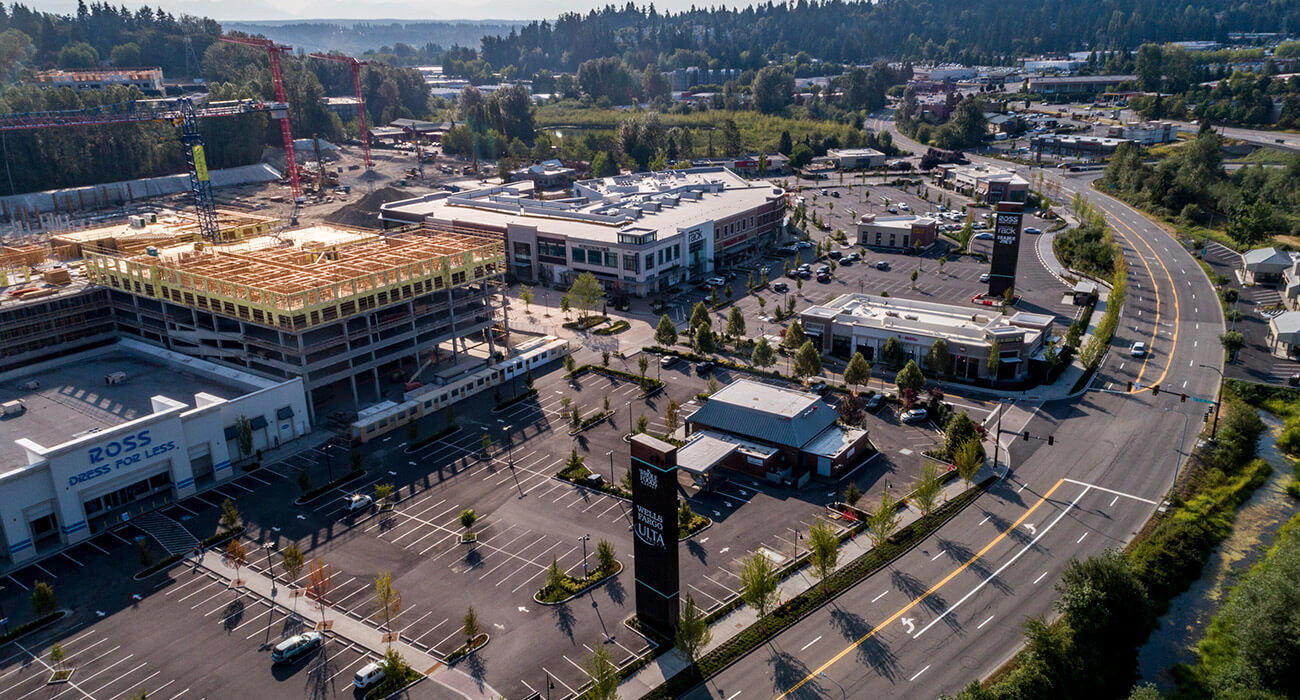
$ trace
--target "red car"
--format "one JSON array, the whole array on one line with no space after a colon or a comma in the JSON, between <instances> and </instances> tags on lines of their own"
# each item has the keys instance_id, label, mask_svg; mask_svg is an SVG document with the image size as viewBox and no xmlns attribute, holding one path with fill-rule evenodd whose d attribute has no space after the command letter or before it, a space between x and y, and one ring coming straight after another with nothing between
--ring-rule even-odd
<instances>
[{"instance_id":1,"label":"red car","mask_svg":"<svg viewBox=\"0 0 1300 700\"><path fill-rule=\"evenodd\" d=\"M712 291L712 287L708 282L703 282L697 285L696 284L696 289L707 292Z\"/></svg>"}]
</instances>

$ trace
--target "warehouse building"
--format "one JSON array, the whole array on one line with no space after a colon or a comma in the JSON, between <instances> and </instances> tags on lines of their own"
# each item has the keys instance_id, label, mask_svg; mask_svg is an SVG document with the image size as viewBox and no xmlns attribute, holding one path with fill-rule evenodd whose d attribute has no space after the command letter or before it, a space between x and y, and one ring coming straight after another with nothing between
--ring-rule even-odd
<instances>
[{"instance_id":1,"label":"warehouse building","mask_svg":"<svg viewBox=\"0 0 1300 700\"><path fill-rule=\"evenodd\" d=\"M891 337L901 342L904 363L910 358L925 368L924 359L937 339L946 341L951 360L947 375L970 380L1022 381L1027 378L1031 359L1040 359L1053 321L1051 316L1020 312L1007 317L994 311L892 297L851 293L841 295L825 304L808 308L800 315L804 331L824 353L847 358L860 351L869 362L878 361L883 347ZM999 360L991 375L989 358L995 343Z\"/></svg>"},{"instance_id":2,"label":"warehouse building","mask_svg":"<svg viewBox=\"0 0 1300 700\"><path fill-rule=\"evenodd\" d=\"M1112 90L1124 83L1137 80L1135 75L1091 75L1089 76L1036 76L1027 78L1027 92L1045 95L1076 95L1095 94Z\"/></svg>"},{"instance_id":3,"label":"warehouse building","mask_svg":"<svg viewBox=\"0 0 1300 700\"><path fill-rule=\"evenodd\" d=\"M858 465L875 451L865 430L838 425L838 412L817 394L779 387L748 379L738 379L710 396L701 408L686 420L686 431L691 441L679 451L679 466L704 488L719 479L711 473L718 468L731 469L760 479L801 481L812 475L836 479Z\"/></svg>"},{"instance_id":4,"label":"warehouse building","mask_svg":"<svg viewBox=\"0 0 1300 700\"><path fill-rule=\"evenodd\" d=\"M643 173L585 180L574 183L570 199L535 200L531 183L517 183L462 192L440 193L382 205L381 214L387 224L422 220L434 228L495 237L505 242L512 277L525 282L565 286L580 273L590 272L608 289L641 296L664 292L685 281L705 278L716 269L754 259L773 238L784 213L784 190L765 181L749 181L726 169L706 167L675 171Z\"/></svg>"},{"instance_id":5,"label":"warehouse building","mask_svg":"<svg viewBox=\"0 0 1300 700\"><path fill-rule=\"evenodd\" d=\"M1035 152L1063 156L1089 158L1102 158L1110 156L1124 143L1137 143L1131 139L1099 136L1046 133L1035 135L1030 140L1030 149Z\"/></svg>"},{"instance_id":6,"label":"warehouse building","mask_svg":"<svg viewBox=\"0 0 1300 700\"><path fill-rule=\"evenodd\" d=\"M57 547L82 541L111 527L233 477L234 464L309 433L311 425L302 379L275 381L130 340L0 374L0 401L5 407L0 423L0 521L8 564L26 561Z\"/></svg>"}]
</instances>

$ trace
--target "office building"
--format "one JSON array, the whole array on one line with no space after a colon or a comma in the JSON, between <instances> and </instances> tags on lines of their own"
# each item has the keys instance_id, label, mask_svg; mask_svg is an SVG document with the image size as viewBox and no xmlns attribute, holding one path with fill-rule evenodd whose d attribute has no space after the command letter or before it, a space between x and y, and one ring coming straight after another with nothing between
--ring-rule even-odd
<instances>
[{"instance_id":1,"label":"office building","mask_svg":"<svg viewBox=\"0 0 1300 700\"><path fill-rule=\"evenodd\" d=\"M970 165L942 164L937 167L935 178L938 184L986 203L993 203L1003 201L1025 202L1028 194L1029 182L1021 176L1011 171L985 165Z\"/></svg>"},{"instance_id":2,"label":"office building","mask_svg":"<svg viewBox=\"0 0 1300 700\"><path fill-rule=\"evenodd\" d=\"M933 244L937 236L938 224L937 220L931 217L912 215L888 216L880 217L868 214L861 217L857 224L857 244L877 248L885 248L903 250L911 248L925 248Z\"/></svg>"}]
</instances>

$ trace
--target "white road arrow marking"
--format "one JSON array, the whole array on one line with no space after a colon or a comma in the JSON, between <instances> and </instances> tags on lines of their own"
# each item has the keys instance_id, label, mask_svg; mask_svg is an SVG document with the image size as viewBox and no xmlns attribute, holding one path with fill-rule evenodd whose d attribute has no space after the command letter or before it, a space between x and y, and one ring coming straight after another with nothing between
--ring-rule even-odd
<instances>
[{"instance_id":1,"label":"white road arrow marking","mask_svg":"<svg viewBox=\"0 0 1300 700\"><path fill-rule=\"evenodd\" d=\"M518 611L524 613L528 613L529 609L526 607L522 606L518 606Z\"/></svg>"},{"instance_id":2,"label":"white road arrow marking","mask_svg":"<svg viewBox=\"0 0 1300 700\"><path fill-rule=\"evenodd\" d=\"M903 617L900 621L902 625L906 628L907 634L911 635L915 629L915 621L911 618Z\"/></svg>"},{"instance_id":3,"label":"white road arrow marking","mask_svg":"<svg viewBox=\"0 0 1300 700\"><path fill-rule=\"evenodd\" d=\"M1034 525L1026 523L1024 526L1031 534L1036 534L1036 529Z\"/></svg>"},{"instance_id":4,"label":"white road arrow marking","mask_svg":"<svg viewBox=\"0 0 1300 700\"><path fill-rule=\"evenodd\" d=\"M729 547L725 547L720 550L719 554L724 554L729 551Z\"/></svg>"},{"instance_id":5,"label":"white road arrow marking","mask_svg":"<svg viewBox=\"0 0 1300 700\"><path fill-rule=\"evenodd\" d=\"M504 630L505 626L499 623L494 623L493 626L498 629Z\"/></svg>"},{"instance_id":6,"label":"white road arrow marking","mask_svg":"<svg viewBox=\"0 0 1300 700\"><path fill-rule=\"evenodd\" d=\"M306 519L305 515L299 514L295 517L297 517L297 519L304 520Z\"/></svg>"},{"instance_id":7,"label":"white road arrow marking","mask_svg":"<svg viewBox=\"0 0 1300 700\"><path fill-rule=\"evenodd\" d=\"M107 614L102 611L98 611L97 609L96 614L99 617L103 617Z\"/></svg>"}]
</instances>

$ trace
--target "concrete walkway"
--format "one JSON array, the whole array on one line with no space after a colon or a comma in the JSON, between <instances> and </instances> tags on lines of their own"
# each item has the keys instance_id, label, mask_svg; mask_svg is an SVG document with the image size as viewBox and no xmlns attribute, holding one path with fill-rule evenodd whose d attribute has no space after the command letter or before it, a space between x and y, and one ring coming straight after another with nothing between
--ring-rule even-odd
<instances>
[{"instance_id":1,"label":"concrete walkway","mask_svg":"<svg viewBox=\"0 0 1300 700\"><path fill-rule=\"evenodd\" d=\"M641 697L690 665L675 647L623 681L618 688L618 697L622 700L634 700ZM712 639L702 653L710 652L758 621L757 611L747 605L742 605L714 622L711 627ZM780 605L817 585L819 581L808 566L785 579L778 588ZM871 539L864 533L841 544L836 571L841 570L872 549ZM987 462L976 477L977 482L992 475L1000 478L1006 474L1007 465L1002 461L995 467ZM943 503L959 495L966 489L964 481L956 480L944 486ZM922 517L920 512L910 506L900 514L899 531ZM987 454L993 455L993 444L986 440L985 447ZM1000 452L1004 459L1007 452L1004 447Z\"/></svg>"},{"instance_id":2,"label":"concrete walkway","mask_svg":"<svg viewBox=\"0 0 1300 700\"><path fill-rule=\"evenodd\" d=\"M439 685L468 700L492 700L503 696L486 683L448 666L433 656L399 640L390 644L411 667ZM323 624L330 634L347 640L380 656L390 647L379 630L352 618L328 606L324 611ZM263 574L246 567L239 570L239 580L244 590L265 600L287 612L295 609L291 589L277 585ZM224 565L221 551L208 549L197 564L227 582L234 579L235 570ZM303 609L300 615L320 627L322 618L317 616L320 608L304 599L297 602ZM194 559L189 558L189 565L194 566Z\"/></svg>"}]
</instances>

